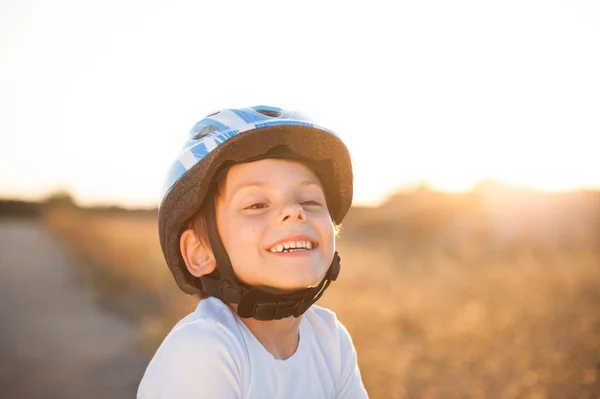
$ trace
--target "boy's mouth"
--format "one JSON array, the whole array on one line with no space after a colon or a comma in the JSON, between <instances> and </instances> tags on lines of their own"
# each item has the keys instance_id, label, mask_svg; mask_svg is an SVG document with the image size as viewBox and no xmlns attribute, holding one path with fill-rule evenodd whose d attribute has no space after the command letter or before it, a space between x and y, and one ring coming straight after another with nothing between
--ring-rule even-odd
<instances>
[{"instance_id":1,"label":"boy's mouth","mask_svg":"<svg viewBox=\"0 0 600 399\"><path fill-rule=\"evenodd\" d=\"M294 252L309 251L318 247L318 243L306 236L296 236L294 237L290 237L279 241L271 246L267 248L267 251L274 253L285 253Z\"/></svg>"}]
</instances>

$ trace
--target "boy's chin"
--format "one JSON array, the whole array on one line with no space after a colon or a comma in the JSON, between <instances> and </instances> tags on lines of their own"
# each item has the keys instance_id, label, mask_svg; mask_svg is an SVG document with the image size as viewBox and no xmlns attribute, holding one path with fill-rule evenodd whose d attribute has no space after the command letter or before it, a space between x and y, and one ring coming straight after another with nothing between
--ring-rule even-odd
<instances>
[{"instance_id":1,"label":"boy's chin","mask_svg":"<svg viewBox=\"0 0 600 399\"><path fill-rule=\"evenodd\" d=\"M272 283L276 289L284 291L294 291L318 286L322 280L325 274L325 272L317 274L292 276L293 278L279 280Z\"/></svg>"},{"instance_id":2,"label":"boy's chin","mask_svg":"<svg viewBox=\"0 0 600 399\"><path fill-rule=\"evenodd\" d=\"M330 265L305 265L295 265L292 267L283 268L279 265L268 268L268 273L263 268L263 273L267 274L270 278L265 278L257 276L253 279L245 279L238 275L241 280L247 284L259 288L263 288L267 291L276 291L289 292L318 286L323 279Z\"/></svg>"}]
</instances>

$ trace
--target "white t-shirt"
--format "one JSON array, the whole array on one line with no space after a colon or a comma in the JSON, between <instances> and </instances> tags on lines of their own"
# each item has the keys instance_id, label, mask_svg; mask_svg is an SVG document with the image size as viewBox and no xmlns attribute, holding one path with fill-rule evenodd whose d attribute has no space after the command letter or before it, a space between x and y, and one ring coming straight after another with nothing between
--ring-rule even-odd
<instances>
[{"instance_id":1,"label":"white t-shirt","mask_svg":"<svg viewBox=\"0 0 600 399\"><path fill-rule=\"evenodd\" d=\"M348 332L332 312L314 305L302 316L299 328L299 344L295 353L286 360L276 359L267 351L235 313L220 300L212 297L201 301L195 311L180 321L166 337L149 364L138 389L137 399L238 398L368 398L362 382L356 359L356 353Z\"/></svg>"}]
</instances>

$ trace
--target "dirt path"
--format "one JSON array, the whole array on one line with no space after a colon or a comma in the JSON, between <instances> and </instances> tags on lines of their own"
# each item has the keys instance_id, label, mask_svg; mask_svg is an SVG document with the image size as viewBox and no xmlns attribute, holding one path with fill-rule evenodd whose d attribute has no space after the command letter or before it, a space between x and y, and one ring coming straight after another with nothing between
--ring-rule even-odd
<instances>
[{"instance_id":1,"label":"dirt path","mask_svg":"<svg viewBox=\"0 0 600 399\"><path fill-rule=\"evenodd\" d=\"M135 329L123 320L95 305L93 299L78 283L68 259L63 251L46 233L39 222L32 220L0 220L0 398L17 398L21 399L42 398L68 399L73 398L133 398L148 360L134 350L136 335Z\"/></svg>"}]
</instances>

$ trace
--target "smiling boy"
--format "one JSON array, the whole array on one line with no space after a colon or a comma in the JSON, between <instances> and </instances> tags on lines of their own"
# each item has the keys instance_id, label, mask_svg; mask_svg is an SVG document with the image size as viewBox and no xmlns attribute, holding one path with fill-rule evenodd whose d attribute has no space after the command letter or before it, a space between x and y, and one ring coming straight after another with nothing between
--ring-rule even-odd
<instances>
[{"instance_id":1,"label":"smiling boy","mask_svg":"<svg viewBox=\"0 0 600 399\"><path fill-rule=\"evenodd\" d=\"M167 336L149 364L138 390L139 398L366 398L352 341L347 331L331 311L313 305L339 273L340 260L335 249L336 231L352 202L352 168L347 148L333 132L313 124L300 114L273 107L258 106L244 109L226 109L210 115L194 125L182 152L172 166L159 210L159 234L164 255L179 287L186 293L199 294L202 298L195 311L180 321Z\"/></svg>"}]
</instances>

